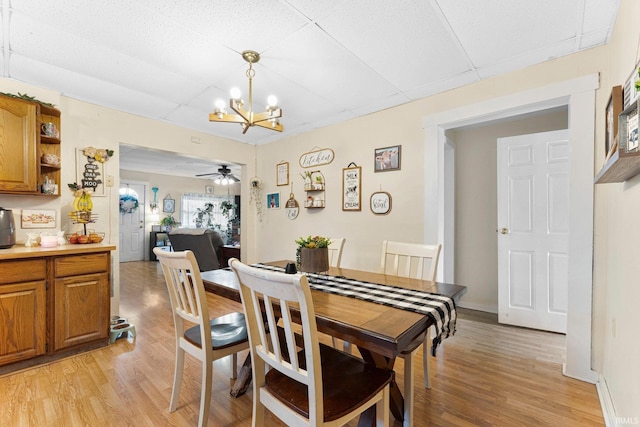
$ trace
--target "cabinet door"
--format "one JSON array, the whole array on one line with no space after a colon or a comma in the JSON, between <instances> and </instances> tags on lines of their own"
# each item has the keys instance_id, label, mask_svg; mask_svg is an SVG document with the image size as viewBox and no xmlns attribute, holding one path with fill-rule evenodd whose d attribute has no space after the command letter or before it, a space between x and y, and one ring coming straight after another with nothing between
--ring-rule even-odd
<instances>
[{"instance_id":1,"label":"cabinet door","mask_svg":"<svg viewBox=\"0 0 640 427\"><path fill-rule=\"evenodd\" d=\"M11 193L37 193L37 167L38 163L36 145L36 105L21 100L0 96L0 192Z\"/></svg>"},{"instance_id":2,"label":"cabinet door","mask_svg":"<svg viewBox=\"0 0 640 427\"><path fill-rule=\"evenodd\" d=\"M4 325L0 329L0 365L34 357L45 353L46 335L46 282L42 280L15 284L0 285L0 325Z\"/></svg>"},{"instance_id":3,"label":"cabinet door","mask_svg":"<svg viewBox=\"0 0 640 427\"><path fill-rule=\"evenodd\" d=\"M98 274L89 274L56 279L54 290L55 309L54 314L54 351L84 343L107 338L109 331L109 313L110 309L109 276L106 272Z\"/></svg>"}]
</instances>

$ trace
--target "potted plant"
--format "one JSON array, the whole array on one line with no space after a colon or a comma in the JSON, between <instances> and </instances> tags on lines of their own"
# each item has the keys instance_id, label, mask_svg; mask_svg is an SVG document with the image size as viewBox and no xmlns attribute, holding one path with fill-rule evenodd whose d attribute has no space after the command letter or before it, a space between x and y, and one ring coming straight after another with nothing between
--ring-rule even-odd
<instances>
[{"instance_id":1,"label":"potted plant","mask_svg":"<svg viewBox=\"0 0 640 427\"><path fill-rule=\"evenodd\" d=\"M320 236L309 236L306 238L301 237L295 241L297 245L296 256L296 263L299 270L305 272L323 272L329 270L328 247L331 243L329 238Z\"/></svg>"},{"instance_id":2,"label":"potted plant","mask_svg":"<svg viewBox=\"0 0 640 427\"><path fill-rule=\"evenodd\" d=\"M170 214L160 220L160 225L164 227L166 232L171 231L172 227L177 227L180 223Z\"/></svg>"},{"instance_id":3,"label":"potted plant","mask_svg":"<svg viewBox=\"0 0 640 427\"><path fill-rule=\"evenodd\" d=\"M210 202L204 204L204 209L198 208L196 211L196 215L194 220L197 228L205 227L206 228L213 228L213 214L214 204Z\"/></svg>"}]
</instances>

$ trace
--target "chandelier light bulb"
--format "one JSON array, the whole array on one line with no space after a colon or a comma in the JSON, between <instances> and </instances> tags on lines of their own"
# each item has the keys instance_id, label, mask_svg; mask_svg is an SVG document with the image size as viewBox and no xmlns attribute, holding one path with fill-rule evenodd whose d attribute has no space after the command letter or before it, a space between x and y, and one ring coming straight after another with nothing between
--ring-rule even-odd
<instances>
[{"instance_id":1,"label":"chandelier light bulb","mask_svg":"<svg viewBox=\"0 0 640 427\"><path fill-rule=\"evenodd\" d=\"M217 100L216 98L214 105L217 111L222 110L225 108L225 101L219 98Z\"/></svg>"},{"instance_id":2,"label":"chandelier light bulb","mask_svg":"<svg viewBox=\"0 0 640 427\"><path fill-rule=\"evenodd\" d=\"M267 99L267 105L270 107L276 107L277 105L277 97L274 95L269 95Z\"/></svg>"},{"instance_id":3,"label":"chandelier light bulb","mask_svg":"<svg viewBox=\"0 0 640 427\"><path fill-rule=\"evenodd\" d=\"M236 100L240 100L241 98L241 92L239 88L237 87L233 87L230 91L230 95L232 99Z\"/></svg>"}]
</instances>

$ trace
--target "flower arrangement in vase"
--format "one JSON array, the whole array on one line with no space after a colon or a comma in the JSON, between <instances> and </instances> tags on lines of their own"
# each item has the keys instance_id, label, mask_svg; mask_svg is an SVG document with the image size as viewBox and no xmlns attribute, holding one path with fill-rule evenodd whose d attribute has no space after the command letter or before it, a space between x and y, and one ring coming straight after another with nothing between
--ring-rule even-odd
<instances>
[{"instance_id":1,"label":"flower arrangement in vase","mask_svg":"<svg viewBox=\"0 0 640 427\"><path fill-rule=\"evenodd\" d=\"M305 238L301 237L294 242L297 244L296 255L296 264L300 271L307 272L321 272L328 271L329 267L328 256L328 247L331 243L330 238L319 236L309 236Z\"/></svg>"}]
</instances>

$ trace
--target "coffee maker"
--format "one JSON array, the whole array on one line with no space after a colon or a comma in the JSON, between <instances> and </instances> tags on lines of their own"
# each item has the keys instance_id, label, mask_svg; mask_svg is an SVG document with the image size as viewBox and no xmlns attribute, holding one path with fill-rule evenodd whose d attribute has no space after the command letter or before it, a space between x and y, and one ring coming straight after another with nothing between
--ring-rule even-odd
<instances>
[{"instance_id":1,"label":"coffee maker","mask_svg":"<svg viewBox=\"0 0 640 427\"><path fill-rule=\"evenodd\" d=\"M11 248L15 243L15 224L13 216L13 212L11 210L0 207L0 249Z\"/></svg>"}]
</instances>

